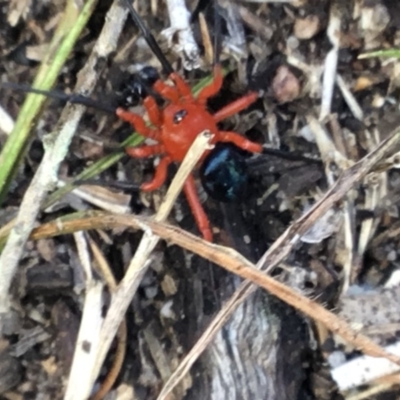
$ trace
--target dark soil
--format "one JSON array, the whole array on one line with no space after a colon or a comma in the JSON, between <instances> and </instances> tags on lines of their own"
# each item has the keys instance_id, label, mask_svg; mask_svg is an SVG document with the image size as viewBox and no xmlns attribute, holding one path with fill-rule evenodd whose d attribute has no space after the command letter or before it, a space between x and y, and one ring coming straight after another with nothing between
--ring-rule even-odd
<instances>
[{"instance_id":1,"label":"dark soil","mask_svg":"<svg viewBox=\"0 0 400 400\"><path fill-rule=\"evenodd\" d=\"M250 90L263 90L259 100L242 113L223 122L220 129L237 131L273 150L257 157L245 154L250 181L243 201L227 205L207 197L198 180L200 195L213 229L215 243L234 248L255 263L281 234L331 187L331 179L368 153L399 124L399 64L396 58L357 58L369 50L397 48L399 44L400 9L396 2L310 1L300 3L220 3L223 41L222 65L229 70L220 93L208 103L213 112ZM238 311L240 315L225 326L216 342L190 370L190 375L174 394L176 399L380 399L399 398L398 380L385 378L380 382L367 382L376 391L368 397L355 397L367 388L363 386L341 392L329 373L338 364L358 355L319 326L259 289ZM13 305L0 332L0 399L63 399L82 314L86 283L74 237L66 235L28 243L12 286ZM240 282L220 268L175 246L161 242L125 318L128 330L125 362L108 398L155 399L166 380ZM309 238L296 247L284 264L273 271L273 275L331 309L344 309L343 317L362 324L351 312L346 315L345 266L351 260L350 286L363 294L368 289L375 297L374 316L398 310L397 304L381 301L384 292L397 271L399 213L397 203L399 175L392 160L388 168L356 186L345 203L337 204L331 219L323 222ZM54 35L55 21L63 12L64 2L10 2L0 2L0 81L31 85L46 46ZM60 179L69 180L112 151L131 133L131 127L113 116L88 107L59 173ZM126 79L145 65L161 67L141 38L129 17L119 41L117 54L105 61L93 97L112 105L120 103ZM20 203L44 155L43 137L56 126L64 104L58 100L50 100L32 130L30 142L0 210L0 228L17 215ZM202 67L184 71L182 59L159 33L170 25L166 4L160 0L152 11L145 0L135 6L156 37L173 66L193 85L210 74L211 66L206 60L197 11L202 11L212 36L214 15L207 2L186 1L190 11L196 10L191 27L201 50ZM321 122L338 154L322 153L314 138L307 117L321 115L321 83L327 55L333 48L326 31L335 12L340 22L337 72L363 113L358 119L339 86L335 84L331 109ZM99 36L111 1L101 0L57 80L56 89L72 93L78 76ZM92 231L90 235L110 265L118 282L122 277L143 233L123 229L110 231ZM126 156L97 177L106 184L121 181L138 184L151 178L154 171L154 159L138 160ZM129 207L135 214L150 215L157 209L168 185L146 196L134 190L109 189L107 203ZM70 193L38 216L38 225L77 211L96 209L94 205ZM400 325L397 313L382 325L374 320L361 326L383 346L396 342ZM195 234L199 233L183 194L167 221ZM0 88L0 105L15 121L26 94ZM101 371L98 383L102 383L114 359L115 345ZM360 250L366 220L374 223L364 247ZM0 130L0 151L9 136L2 123ZM351 236L346 233L345 215L350 216ZM177 168L171 165L167 181L171 180ZM92 187L95 198L103 188ZM111 295L106 291L104 313ZM139 103L134 111L144 113ZM24 9L17 18L18 6Z\"/></svg>"}]
</instances>

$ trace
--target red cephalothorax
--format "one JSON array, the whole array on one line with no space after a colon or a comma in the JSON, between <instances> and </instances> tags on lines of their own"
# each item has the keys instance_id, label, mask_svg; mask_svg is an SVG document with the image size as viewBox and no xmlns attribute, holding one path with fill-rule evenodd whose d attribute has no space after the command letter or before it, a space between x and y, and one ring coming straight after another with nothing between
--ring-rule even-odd
<instances>
[{"instance_id":1,"label":"red cephalothorax","mask_svg":"<svg viewBox=\"0 0 400 400\"><path fill-rule=\"evenodd\" d=\"M168 77L174 83L173 87L158 79L152 88L170 103L162 109L158 107L154 98L150 96L145 98L144 103L152 127L148 127L142 117L119 107L116 112L120 118L132 124L137 131L143 136L158 141L156 145L145 145L137 147L127 147L126 152L133 157L142 158L159 155L162 157L156 169L154 177L151 181L142 184L141 189L145 191L151 191L160 187L166 179L168 165L172 162L181 162L198 134L205 130L211 131L214 135L213 143L222 142L229 142L244 150L255 153L262 152L262 146L249 140L234 132L219 130L217 126L218 122L235 114L251 105L258 97L257 93L251 92L226 106L214 114L209 113L206 107L207 100L218 93L221 88L223 79L220 65L215 65L214 70L214 77L212 82L202 90L196 98L192 95L190 86L175 72ZM190 174L184 186L184 191L199 229L205 239L211 241L212 234L207 216L204 211L198 197L193 176Z\"/></svg>"},{"instance_id":2,"label":"red cephalothorax","mask_svg":"<svg viewBox=\"0 0 400 400\"><path fill-rule=\"evenodd\" d=\"M180 162L183 160L189 149L199 133L207 129L216 137L218 133L218 129L212 115L207 111L203 105L199 104L195 99L191 101L183 102L176 104L172 103L166 106L162 113L163 125L161 129L161 141L164 145L166 153L170 155L173 161Z\"/></svg>"}]
</instances>

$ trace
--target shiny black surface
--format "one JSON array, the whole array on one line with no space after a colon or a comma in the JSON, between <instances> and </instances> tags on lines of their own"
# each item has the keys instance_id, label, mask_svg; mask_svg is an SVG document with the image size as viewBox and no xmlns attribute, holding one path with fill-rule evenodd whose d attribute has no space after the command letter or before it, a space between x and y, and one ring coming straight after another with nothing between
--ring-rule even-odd
<instances>
[{"instance_id":1,"label":"shiny black surface","mask_svg":"<svg viewBox=\"0 0 400 400\"><path fill-rule=\"evenodd\" d=\"M125 108L131 107L140 104L145 97L150 94L150 90L153 84L160 78L158 72L154 67L146 66L138 73L134 74L130 77L128 81L124 82L120 90L122 94L121 96L122 100L120 105Z\"/></svg>"},{"instance_id":2,"label":"shiny black surface","mask_svg":"<svg viewBox=\"0 0 400 400\"><path fill-rule=\"evenodd\" d=\"M245 197L247 189L248 177L246 162L242 151L232 144L224 143L217 144L204 161L200 169L200 175L203 187L208 194L215 200L226 203L242 201Z\"/></svg>"}]
</instances>

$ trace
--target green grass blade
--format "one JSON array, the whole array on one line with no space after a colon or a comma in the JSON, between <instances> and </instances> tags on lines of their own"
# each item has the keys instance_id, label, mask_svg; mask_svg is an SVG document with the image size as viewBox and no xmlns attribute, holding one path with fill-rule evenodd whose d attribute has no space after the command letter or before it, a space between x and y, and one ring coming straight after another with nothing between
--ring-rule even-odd
<instances>
[{"instance_id":1,"label":"green grass blade","mask_svg":"<svg viewBox=\"0 0 400 400\"><path fill-rule=\"evenodd\" d=\"M364 59L378 57L385 57L389 58L391 57L400 58L400 49L384 49L386 50L381 50L370 52L364 53L360 55L359 55L358 59Z\"/></svg>"},{"instance_id":2,"label":"green grass blade","mask_svg":"<svg viewBox=\"0 0 400 400\"><path fill-rule=\"evenodd\" d=\"M85 4L80 12L76 7L76 2L73 0L68 0L63 16L57 28L47 54L40 67L34 82L33 86L45 90L51 89L76 42L85 26L95 7L97 0L88 0ZM25 153L29 140L29 134L33 124L41 109L47 97L39 95L28 94L20 112L14 128L8 138L0 155L0 204L4 201L10 184L18 167Z\"/></svg>"}]
</instances>

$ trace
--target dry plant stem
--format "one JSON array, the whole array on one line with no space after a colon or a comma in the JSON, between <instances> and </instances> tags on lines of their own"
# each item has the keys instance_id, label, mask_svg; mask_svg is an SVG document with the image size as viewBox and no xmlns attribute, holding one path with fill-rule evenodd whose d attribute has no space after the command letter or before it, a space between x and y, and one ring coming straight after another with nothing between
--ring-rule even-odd
<instances>
[{"instance_id":1,"label":"dry plant stem","mask_svg":"<svg viewBox=\"0 0 400 400\"><path fill-rule=\"evenodd\" d=\"M101 228L112 228L116 226L131 226L136 228L149 229L161 237L194 252L207 259L233 271L244 277L248 277L263 283L264 287L276 295L302 311L310 313L311 318L320 317L314 310L322 308L321 322L327 325L330 330L347 338L354 346L359 348L366 353L383 356L397 363L399 359L388 354L367 338L354 332L343 321L337 322L337 317L320 306L316 308L314 302L296 293L290 292L288 288L255 270L249 262L232 250L201 241L197 238L178 229L155 223L142 218L123 216L104 216L89 218L77 222L55 223L49 224L35 230L32 239L37 239L66 233L78 230ZM335 184L320 201L315 204L306 214L292 224L271 247L257 264L257 268L268 271L285 259L300 238L320 216L324 215L328 210L344 197L353 186L362 180L371 169L395 146L400 142L400 129L396 130L374 150L357 163L343 172ZM185 358L166 384L163 394L169 393L190 368L215 335L218 330L234 311L256 288L251 282L244 282L224 306L193 348Z\"/></svg>"},{"instance_id":2,"label":"dry plant stem","mask_svg":"<svg viewBox=\"0 0 400 400\"><path fill-rule=\"evenodd\" d=\"M331 139L322 123L312 116L306 116L308 125L313 133L320 153L325 166L325 173L330 187L335 184L337 173L332 170L329 166L335 164L342 170L352 163L347 159L346 149L343 144L342 133L334 118L331 118L331 124L334 140ZM341 236L343 239L345 249L342 266L343 266L343 278L342 293L346 292L350 284L351 278L351 273L353 269L355 255L354 245L355 241L354 236L354 211L353 202L350 196L347 195L342 207L343 222L340 228ZM336 246L342 246L339 240Z\"/></svg>"},{"instance_id":3,"label":"dry plant stem","mask_svg":"<svg viewBox=\"0 0 400 400\"><path fill-rule=\"evenodd\" d=\"M183 364L187 367L182 371L181 365L171 378L158 398L165 399L168 394L178 382L205 348L215 334L222 326L237 307L257 287L250 282L255 283L310 317L325 325L328 329L337 334L363 352L379 357L384 357L400 365L400 358L389 353L363 335L352 330L348 324L329 311L325 310L322 306L294 291L290 288L268 276L234 250L206 242L194 236L175 227L141 217L115 215L111 216L104 215L81 221L80 229L91 226L106 226L110 228L118 226L131 226L149 231L186 249L196 253L209 260L242 277L252 281L244 283L224 306L223 310L219 313L220 317L215 319L191 351L189 360L186 356ZM281 255L278 254L271 258L270 266L275 265L280 262ZM292 245L296 242L291 239L287 245ZM321 207L319 211L319 215L326 211ZM260 260L258 266L262 266L264 260ZM332 201L324 201L332 206ZM339 190L343 197L345 191ZM302 221L304 226L306 221Z\"/></svg>"},{"instance_id":4,"label":"dry plant stem","mask_svg":"<svg viewBox=\"0 0 400 400\"><path fill-rule=\"evenodd\" d=\"M191 352L195 349L195 354L201 354L209 340L205 340L206 336L214 335L230 315L231 312L257 288L252 282L257 284L287 303L291 305L308 316L324 324L327 328L367 354L377 357L384 357L400 365L400 358L387 352L382 348L363 335L351 329L349 325L334 314L328 311L318 304L265 274L266 268L263 272L256 268L264 264L265 257L260 260L256 266L232 249L210 243L180 229L169 225L142 217L114 215L105 214L91 218L83 219L77 225L77 221L64 223L64 234L74 227L81 229L128 226L145 230L195 253L235 274L251 281L251 282L244 282L225 305L219 316L223 312L223 318L215 318L212 323ZM35 230L32 238L37 239L57 234L57 227L52 223ZM291 248L296 242L290 233L292 227L280 239L278 246L275 242L273 250L279 247L283 247L286 256L287 249ZM268 258L268 268L281 263L282 254L272 251ZM320 207L315 213L322 215L337 199L337 195L332 192L331 198L325 198L324 203L328 203L328 207ZM303 226L308 226L308 219L313 219L309 215L306 220L296 222L298 232L304 230ZM342 196L347 192L340 190L339 194Z\"/></svg>"},{"instance_id":5,"label":"dry plant stem","mask_svg":"<svg viewBox=\"0 0 400 400\"><path fill-rule=\"evenodd\" d=\"M218 3L221 8L224 9L226 27L228 34L223 47L229 49L231 54L237 60L237 66L238 80L244 84L247 84L247 62L243 62L243 60L247 60L248 54L247 43L242 19L236 3L229 0L219 0Z\"/></svg>"},{"instance_id":6,"label":"dry plant stem","mask_svg":"<svg viewBox=\"0 0 400 400\"><path fill-rule=\"evenodd\" d=\"M314 205L307 213L289 227L274 243L257 264L257 268L268 271L285 259L302 234L306 232L318 218L326 212L338 201L345 196L352 187L358 182L393 148L400 142L400 130L397 128L374 150L353 166L344 171L341 176L321 200ZM223 323L231 314L256 288L256 287L249 282L244 282L235 292L231 298L224 306L192 349L183 360L163 389L162 394L169 393L173 388L185 375L215 335L219 328ZM163 398L160 393L159 400Z\"/></svg>"},{"instance_id":7,"label":"dry plant stem","mask_svg":"<svg viewBox=\"0 0 400 400\"><path fill-rule=\"evenodd\" d=\"M102 320L101 312L102 308L102 295L103 287L102 283L91 279L86 283L86 293L82 321L79 332L77 341L66 393L64 397L65 400L84 400L89 397L92 387L87 373L93 370L93 366L96 360L95 358L96 354L93 350L98 347L99 336Z\"/></svg>"},{"instance_id":8,"label":"dry plant stem","mask_svg":"<svg viewBox=\"0 0 400 400\"><path fill-rule=\"evenodd\" d=\"M383 198L387 195L388 179L386 171L378 173L370 174L364 181L365 199L364 208L375 212L381 203ZM381 218L377 212L377 217L364 219L361 225L359 237L358 249L357 249L359 257L363 256L366 250L370 240L375 232L375 231ZM370 150L380 141L380 135L379 130L375 129L370 132L367 131L367 149Z\"/></svg>"},{"instance_id":9,"label":"dry plant stem","mask_svg":"<svg viewBox=\"0 0 400 400\"><path fill-rule=\"evenodd\" d=\"M130 209L129 205L130 196L122 194L117 194L99 186L92 186L86 185L72 190L72 193L77 196L81 199L101 209L115 213L124 214L129 213ZM64 186L63 182L59 182L59 187Z\"/></svg>"},{"instance_id":10,"label":"dry plant stem","mask_svg":"<svg viewBox=\"0 0 400 400\"><path fill-rule=\"evenodd\" d=\"M214 57L214 50L212 44L212 40L210 34L205 17L203 13L199 13L199 23L202 40L202 41L204 48L205 56L207 63L207 64L211 64Z\"/></svg>"},{"instance_id":11,"label":"dry plant stem","mask_svg":"<svg viewBox=\"0 0 400 400\"><path fill-rule=\"evenodd\" d=\"M96 368L94 372L94 379L97 377L116 332L136 291L139 284L151 261L151 254L159 239L150 229L144 229L144 235L123 279L113 294L109 308L102 328L100 341L101 345L98 355ZM166 197L155 217L156 222L164 221L170 212L188 176L200 159L205 150L210 148L210 142L212 135L207 131L200 133L186 155L168 190Z\"/></svg>"},{"instance_id":12,"label":"dry plant stem","mask_svg":"<svg viewBox=\"0 0 400 400\"><path fill-rule=\"evenodd\" d=\"M335 144L332 140L325 127L321 122L311 115L306 115L306 119L309 127L314 136L319 151L321 155L321 158L325 166L325 173L327 181L330 187L335 184L338 173L337 171L333 171L328 166L333 163L342 171L349 167L354 162L350 162L337 148Z\"/></svg>"},{"instance_id":13,"label":"dry plant stem","mask_svg":"<svg viewBox=\"0 0 400 400\"><path fill-rule=\"evenodd\" d=\"M355 266L357 262L357 259L355 253L355 234L356 230L354 217L355 213L354 206L354 202L347 195L347 199L343 201L343 222L342 229L344 240L344 246L345 250L342 263L343 271L343 282L341 290L342 295L346 293L353 281L354 270L356 270Z\"/></svg>"},{"instance_id":14,"label":"dry plant stem","mask_svg":"<svg viewBox=\"0 0 400 400\"><path fill-rule=\"evenodd\" d=\"M332 141L335 146L333 150L337 150L341 155L347 159L350 158L347 149L347 143L344 136L343 137L343 132L339 122L337 114L331 114L329 120L327 124L330 130ZM374 149L368 149L371 151ZM377 146L375 144L374 148Z\"/></svg>"},{"instance_id":15,"label":"dry plant stem","mask_svg":"<svg viewBox=\"0 0 400 400\"><path fill-rule=\"evenodd\" d=\"M327 34L332 46L332 48L326 57L325 62L322 89L321 109L320 112L319 120L322 121L331 113L331 106L335 81L336 77L337 69L338 56L340 41L339 36L341 24L341 18L338 6L334 0L331 6L329 22L327 30Z\"/></svg>"},{"instance_id":16,"label":"dry plant stem","mask_svg":"<svg viewBox=\"0 0 400 400\"><path fill-rule=\"evenodd\" d=\"M91 400L100 400L104 398L106 394L110 391L116 380L120 372L126 354L127 334L127 328L126 319L124 318L119 327L117 334L117 345L112 366L108 372L106 377L101 385L100 389L89 399ZM107 261L94 240L89 239L89 243L95 260L102 276L108 287L111 293L117 289L117 283L114 277L111 269Z\"/></svg>"},{"instance_id":17,"label":"dry plant stem","mask_svg":"<svg viewBox=\"0 0 400 400\"><path fill-rule=\"evenodd\" d=\"M381 196L382 192L382 188L386 188L386 180L385 173L375 173L367 177L364 182L365 190L365 194L364 209L374 211L378 207L383 196ZM369 218L362 221L359 237L358 247L357 251L358 255L362 256L365 252L369 243L370 239L373 235L376 224L376 218Z\"/></svg>"},{"instance_id":18,"label":"dry plant stem","mask_svg":"<svg viewBox=\"0 0 400 400\"><path fill-rule=\"evenodd\" d=\"M189 70L197 68L200 66L200 51L194 38L190 23L190 14L187 8L184 0L166 0L171 26L162 33L167 37L177 53L183 56L183 62L184 68Z\"/></svg>"},{"instance_id":19,"label":"dry plant stem","mask_svg":"<svg viewBox=\"0 0 400 400\"><path fill-rule=\"evenodd\" d=\"M250 11L249 9L244 6L238 4L237 7L240 15L243 21L248 27L261 36L261 38L267 41L271 40L274 32L272 26L266 25L264 20L259 16Z\"/></svg>"},{"instance_id":20,"label":"dry plant stem","mask_svg":"<svg viewBox=\"0 0 400 400\"><path fill-rule=\"evenodd\" d=\"M121 324L118 329L117 336L118 342L112 366L108 372L106 377L101 385L100 389L89 399L91 400L102 400L109 392L114 385L119 375L125 358L127 342L127 330L126 319Z\"/></svg>"},{"instance_id":21,"label":"dry plant stem","mask_svg":"<svg viewBox=\"0 0 400 400\"><path fill-rule=\"evenodd\" d=\"M102 315L102 293L103 285L99 282L93 279L90 255L86 235L81 231L74 234L80 261L84 270L86 291L84 309L74 353L73 360L70 372L65 396L64 399L87 399L91 391L92 387L87 383L91 381L91 372L95 363L96 349L98 345L99 332L103 321Z\"/></svg>"},{"instance_id":22,"label":"dry plant stem","mask_svg":"<svg viewBox=\"0 0 400 400\"><path fill-rule=\"evenodd\" d=\"M80 231L74 234L76 241L79 255L86 277L86 288L87 292L84 309L89 308L92 312L84 312L81 322L79 333L79 337L86 338L85 347L81 347L82 341L78 340L76 344L75 351L66 393L70 399L86 399L91 391L92 387L86 384L92 381L91 375L94 368L99 342L98 340L90 341L91 336L98 338L103 319L101 316L103 303L101 301L93 302L93 292L90 292L94 286L93 282L90 258L86 238ZM110 390L118 376L125 356L126 346L127 329L125 319L120 324L118 331L118 344L112 366L106 378L95 395L91 397L91 400L101 400ZM94 241L89 238L89 242L92 252L110 291L114 291L117 286L115 279L105 259L100 250ZM80 380L84 384L76 384ZM85 304L89 302L90 307ZM95 320L96 316L99 320Z\"/></svg>"},{"instance_id":23,"label":"dry plant stem","mask_svg":"<svg viewBox=\"0 0 400 400\"><path fill-rule=\"evenodd\" d=\"M361 107L352 93L344 81L342 77L338 74L336 77L336 82L346 103L351 111L354 117L361 121L364 119L364 115L363 111Z\"/></svg>"},{"instance_id":24,"label":"dry plant stem","mask_svg":"<svg viewBox=\"0 0 400 400\"><path fill-rule=\"evenodd\" d=\"M0 314L7 311L9 307L9 298L8 294L10 285L25 247L26 242L33 228L41 205L50 188L57 180L57 172L60 164L64 159L67 153L69 144L75 132L85 107L69 104L64 109L55 132L49 135L44 143L45 155L23 199L15 225L11 232L6 245L0 257L0 268L2 275L0 282ZM119 0L115 0L106 18L105 25L88 61L83 69L79 74L76 87L80 93L88 94L92 91L97 81L99 72L99 66L110 53L114 51L127 13L125 9L120 7Z\"/></svg>"},{"instance_id":25,"label":"dry plant stem","mask_svg":"<svg viewBox=\"0 0 400 400\"><path fill-rule=\"evenodd\" d=\"M161 378L163 382L167 381L171 374L171 363L167 355L166 350L163 345L162 341L160 341L159 330L156 323L154 321L149 324L147 324L141 332L147 345L149 350L148 350L156 365L156 369ZM180 390L182 391L176 390L174 398L176 400L184 398L184 389Z\"/></svg>"},{"instance_id":26,"label":"dry plant stem","mask_svg":"<svg viewBox=\"0 0 400 400\"><path fill-rule=\"evenodd\" d=\"M73 0L66 0L65 7L61 14L57 24L57 28L53 32L53 36L46 49L41 60L41 64L37 71L33 85L44 89L50 89L54 83L60 71L78 38L91 15L95 7L97 0L88 0L84 3L78 3ZM15 175L29 144L30 135L30 131L47 97L40 96L30 93L26 97L21 107L13 130L2 148L0 155L0 202L4 202L8 192L11 181ZM36 29L31 25L32 29Z\"/></svg>"},{"instance_id":27,"label":"dry plant stem","mask_svg":"<svg viewBox=\"0 0 400 400\"><path fill-rule=\"evenodd\" d=\"M86 238L84 232L80 231L74 234L74 237L77 248L78 253L80 262L82 266L87 283L93 279L92 274L92 270L90 257Z\"/></svg>"}]
</instances>

